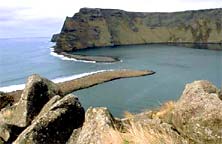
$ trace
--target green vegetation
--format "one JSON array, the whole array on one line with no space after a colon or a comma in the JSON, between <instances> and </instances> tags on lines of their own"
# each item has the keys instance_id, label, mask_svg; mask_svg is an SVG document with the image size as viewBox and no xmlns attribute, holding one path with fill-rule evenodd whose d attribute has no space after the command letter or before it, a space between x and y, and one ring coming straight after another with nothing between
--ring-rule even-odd
<instances>
[{"instance_id":1,"label":"green vegetation","mask_svg":"<svg viewBox=\"0 0 222 144\"><path fill-rule=\"evenodd\" d=\"M191 11L168 13L150 13L128 12L120 10L104 9L96 9L82 8L80 12L76 14L72 17L67 17L61 32L57 38L56 36L56 46L57 50L64 51L74 51L74 50L92 47L97 47L117 45L143 44L150 43L221 43L222 39L222 21L221 17L222 13L222 9L211 9L207 10Z\"/></svg>"}]
</instances>

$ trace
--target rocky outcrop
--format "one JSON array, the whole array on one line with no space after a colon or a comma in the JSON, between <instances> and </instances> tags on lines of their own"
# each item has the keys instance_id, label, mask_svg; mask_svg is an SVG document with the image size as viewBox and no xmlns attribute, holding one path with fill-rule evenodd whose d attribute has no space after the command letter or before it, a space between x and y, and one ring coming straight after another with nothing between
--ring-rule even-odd
<instances>
[{"instance_id":1,"label":"rocky outcrop","mask_svg":"<svg viewBox=\"0 0 222 144\"><path fill-rule=\"evenodd\" d=\"M7 93L0 92L0 109L4 108L4 107L12 105L13 101L14 103L13 97L6 94Z\"/></svg>"},{"instance_id":2,"label":"rocky outcrop","mask_svg":"<svg viewBox=\"0 0 222 144\"><path fill-rule=\"evenodd\" d=\"M65 144L69 138L73 130L78 128L81 127L84 120L84 110L78 100L78 98L70 94L62 98L58 96L47 103L40 113L40 115L35 119L34 120L31 125L24 130L14 142L14 144L26 143L47 144Z\"/></svg>"},{"instance_id":3,"label":"rocky outcrop","mask_svg":"<svg viewBox=\"0 0 222 144\"><path fill-rule=\"evenodd\" d=\"M222 102L220 98L220 90L208 81L196 81L190 84L187 84L180 99L176 102L168 102L160 108L121 119L113 117L107 108L103 107L94 108L90 108L85 112L77 97L71 94L66 95L61 91L61 87L48 80L37 75L29 77L25 88L19 101L11 106L7 106L1 109L0 114L0 143L4 144L9 143L18 144L22 143L27 144L31 143L38 144L87 144L91 143L96 144L117 143L138 143L147 141L152 144L164 143L162 144L175 143L182 144L195 143L200 144L204 143L211 144L222 144ZM85 83L87 79L83 79Z\"/></svg>"},{"instance_id":4,"label":"rocky outcrop","mask_svg":"<svg viewBox=\"0 0 222 144\"><path fill-rule=\"evenodd\" d=\"M104 108L89 108L86 113L85 117L85 121L82 128L76 141L77 144L88 144L92 143L101 144L103 143L103 138L101 137L105 134L103 133L108 133L109 131L114 129L118 127L119 124L118 124L117 120L114 119L112 115L109 111L108 109L103 107ZM70 144L73 144L72 138L70 141Z\"/></svg>"},{"instance_id":5,"label":"rocky outcrop","mask_svg":"<svg viewBox=\"0 0 222 144\"><path fill-rule=\"evenodd\" d=\"M95 47L99 47L121 45L156 43L168 43L177 44L192 43L192 45L197 47L200 46L206 48L210 48L208 43L222 43L222 22L221 18L222 14L222 9L213 9L194 11L190 11L167 13L151 13L131 12L127 12L122 10L110 9L99 9L83 8L72 17L67 17L60 33L53 36L52 41L56 42L55 51L58 52L67 51L65 52L74 51L80 49ZM217 48L221 48L221 44L220 46Z\"/></svg>"},{"instance_id":6,"label":"rocky outcrop","mask_svg":"<svg viewBox=\"0 0 222 144\"><path fill-rule=\"evenodd\" d=\"M196 143L218 144L222 143L222 102L219 98L218 89L208 81L196 81L187 85L181 97L177 103L176 102L175 108L172 114L172 122L175 127L183 136L187 137Z\"/></svg>"},{"instance_id":7,"label":"rocky outcrop","mask_svg":"<svg viewBox=\"0 0 222 144\"><path fill-rule=\"evenodd\" d=\"M0 114L1 121L2 121L9 124L14 125L21 127L25 127L30 124L33 119L40 111L43 106L54 96L58 94L62 94L58 86L52 82L44 78L42 78L38 75L33 75L28 78L25 89L24 89L20 99L18 103L8 108L2 110Z\"/></svg>"}]
</instances>

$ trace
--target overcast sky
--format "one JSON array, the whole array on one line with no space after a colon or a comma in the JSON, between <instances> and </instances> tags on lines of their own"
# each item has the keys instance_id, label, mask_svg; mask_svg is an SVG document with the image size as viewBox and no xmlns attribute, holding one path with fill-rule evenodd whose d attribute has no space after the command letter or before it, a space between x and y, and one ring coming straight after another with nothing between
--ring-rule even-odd
<instances>
[{"instance_id":1,"label":"overcast sky","mask_svg":"<svg viewBox=\"0 0 222 144\"><path fill-rule=\"evenodd\" d=\"M168 12L190 10L204 9L215 8L222 8L222 0L0 0L0 38L17 37L50 37L54 33L58 33L60 30L66 16L71 16L75 13L79 11L79 9L83 7L98 8L105 8L122 9L127 11L150 12Z\"/></svg>"}]
</instances>

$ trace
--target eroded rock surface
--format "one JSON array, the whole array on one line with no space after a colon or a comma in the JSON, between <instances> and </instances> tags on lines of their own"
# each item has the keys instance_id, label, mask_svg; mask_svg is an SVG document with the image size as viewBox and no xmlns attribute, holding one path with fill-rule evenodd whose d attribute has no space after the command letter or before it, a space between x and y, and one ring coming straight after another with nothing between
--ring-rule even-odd
<instances>
[{"instance_id":1,"label":"eroded rock surface","mask_svg":"<svg viewBox=\"0 0 222 144\"><path fill-rule=\"evenodd\" d=\"M25 129L18 137L14 143L15 144L27 143L44 144L65 144L68 140L74 129L76 129L82 126L84 119L84 110L78 100L78 98L73 95L70 94L60 99L60 97L58 96L49 101L40 113L30 126Z\"/></svg>"},{"instance_id":2,"label":"eroded rock surface","mask_svg":"<svg viewBox=\"0 0 222 144\"><path fill-rule=\"evenodd\" d=\"M38 75L33 75L28 78L25 88L22 93L21 97L18 103L12 106L1 111L0 116L1 120L6 123L8 124L15 125L20 127L24 127L30 124L33 119L40 111L44 105L46 103L54 96L58 94L62 94L58 86L49 80L41 77Z\"/></svg>"},{"instance_id":3,"label":"eroded rock surface","mask_svg":"<svg viewBox=\"0 0 222 144\"><path fill-rule=\"evenodd\" d=\"M13 101L14 102L13 98L5 93L4 93L0 91L0 109L4 108L4 107L12 105Z\"/></svg>"},{"instance_id":4,"label":"eroded rock surface","mask_svg":"<svg viewBox=\"0 0 222 144\"><path fill-rule=\"evenodd\" d=\"M176 102L175 108L173 112L172 122L175 127L182 135L187 137L197 143L220 144L222 143L222 102L219 98L218 89L214 85L207 81L196 81L187 85L181 97L177 103Z\"/></svg>"},{"instance_id":5,"label":"eroded rock surface","mask_svg":"<svg viewBox=\"0 0 222 144\"><path fill-rule=\"evenodd\" d=\"M107 108L101 107L99 108L89 108L86 113L85 117L85 121L82 128L76 141L77 144L91 144L89 143L98 144L103 144L103 140L102 135L103 137L104 133L108 133L111 129L115 129L116 126L115 126L117 122L116 121L111 114ZM70 144L74 144L75 139L71 140L70 139Z\"/></svg>"}]
</instances>

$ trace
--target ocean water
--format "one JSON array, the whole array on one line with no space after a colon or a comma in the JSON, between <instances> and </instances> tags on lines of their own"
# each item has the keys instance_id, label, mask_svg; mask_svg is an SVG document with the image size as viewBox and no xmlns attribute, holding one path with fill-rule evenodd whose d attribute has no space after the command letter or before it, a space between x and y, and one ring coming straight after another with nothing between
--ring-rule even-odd
<instances>
[{"instance_id":1,"label":"ocean water","mask_svg":"<svg viewBox=\"0 0 222 144\"><path fill-rule=\"evenodd\" d=\"M0 91L8 91L23 88L27 77L32 74L35 73L39 74L56 82L64 81L101 71L115 69L147 69L155 71L156 74L149 76L117 80L98 85L90 88L74 92L79 98L84 107L87 108L90 106L107 106L115 116L121 116L124 111L128 111L136 113L151 108L156 107L169 100L177 100L180 96L186 83L189 83L195 80L208 80L217 86L221 88L222 76L222 51L198 49L194 49L176 46L158 45L119 46L115 47L101 48L84 50L77 52L80 54L101 55L112 56L120 58L122 61L117 63L109 64L96 63L92 62L76 61L72 59L68 59L54 54L50 48L55 44L49 42L50 38L21 38L19 39L0 39Z\"/></svg>"}]
</instances>

